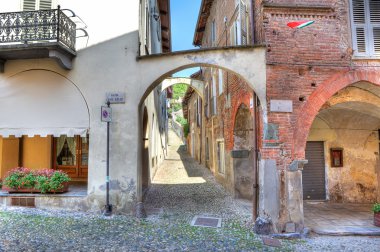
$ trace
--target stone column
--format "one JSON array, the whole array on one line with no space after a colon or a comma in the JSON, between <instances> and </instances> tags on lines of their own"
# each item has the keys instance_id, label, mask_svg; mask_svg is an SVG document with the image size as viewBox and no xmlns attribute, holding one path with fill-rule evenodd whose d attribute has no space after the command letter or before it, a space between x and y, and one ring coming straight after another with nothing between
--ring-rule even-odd
<instances>
[{"instance_id":1,"label":"stone column","mask_svg":"<svg viewBox=\"0 0 380 252\"><path fill-rule=\"evenodd\" d=\"M293 226L292 230L284 230L287 232L295 231L296 232L302 232L304 227L303 199L302 175L302 171L304 166L309 161L305 160L294 160L288 168L286 175L287 177L286 182L287 180L286 188L287 186L287 208L289 215L289 221L286 226L286 228Z\"/></svg>"}]
</instances>

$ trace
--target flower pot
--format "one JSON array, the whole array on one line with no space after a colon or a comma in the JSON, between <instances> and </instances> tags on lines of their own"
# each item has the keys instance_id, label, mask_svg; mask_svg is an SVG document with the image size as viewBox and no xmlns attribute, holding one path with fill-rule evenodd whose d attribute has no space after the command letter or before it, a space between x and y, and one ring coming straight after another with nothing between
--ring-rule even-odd
<instances>
[{"instance_id":1,"label":"flower pot","mask_svg":"<svg viewBox=\"0 0 380 252\"><path fill-rule=\"evenodd\" d=\"M3 190L8 192L9 193L41 193L41 191L33 188L9 188L5 186L3 186ZM69 184L68 182L64 182L63 185L64 186L62 189L54 191L50 191L47 193L63 193L68 192Z\"/></svg>"},{"instance_id":2,"label":"flower pot","mask_svg":"<svg viewBox=\"0 0 380 252\"><path fill-rule=\"evenodd\" d=\"M378 213L374 213L374 225L378 227L380 227L380 212L376 212Z\"/></svg>"}]
</instances>

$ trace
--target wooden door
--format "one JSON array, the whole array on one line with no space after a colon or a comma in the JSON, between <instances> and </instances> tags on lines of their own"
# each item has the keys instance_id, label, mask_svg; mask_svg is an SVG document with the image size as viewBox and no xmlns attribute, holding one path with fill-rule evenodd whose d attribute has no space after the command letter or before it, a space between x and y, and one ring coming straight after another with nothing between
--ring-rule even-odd
<instances>
[{"instance_id":1,"label":"wooden door","mask_svg":"<svg viewBox=\"0 0 380 252\"><path fill-rule=\"evenodd\" d=\"M79 180L87 180L88 172L88 166L89 144L89 140L88 136L84 137L77 136L71 137L62 136L54 139L54 149L53 153L54 163L54 168L66 172L72 179Z\"/></svg>"}]
</instances>

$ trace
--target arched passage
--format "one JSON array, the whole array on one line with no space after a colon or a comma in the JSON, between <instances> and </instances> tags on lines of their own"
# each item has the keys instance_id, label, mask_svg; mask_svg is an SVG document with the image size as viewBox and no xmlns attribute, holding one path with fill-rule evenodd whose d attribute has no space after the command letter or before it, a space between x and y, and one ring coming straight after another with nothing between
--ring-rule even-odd
<instances>
[{"instance_id":1,"label":"arched passage","mask_svg":"<svg viewBox=\"0 0 380 252\"><path fill-rule=\"evenodd\" d=\"M335 93L344 88L355 83L361 82L368 82L378 86L380 86L380 76L379 72L373 71L363 71L350 71L342 74L342 73L335 75L328 80L322 83L309 97L305 104L298 113L300 115L295 126L293 136L294 136L293 153L293 159L304 159L304 152L310 128L314 119L322 107Z\"/></svg>"},{"instance_id":2,"label":"arched passage","mask_svg":"<svg viewBox=\"0 0 380 252\"><path fill-rule=\"evenodd\" d=\"M174 77L170 78L166 78L162 83L162 90L164 90L169 87L178 84L185 84L187 85L196 91L199 96L203 99L204 94L203 93L203 89L204 85L203 81L195 79L187 78L182 78L184 77L177 78Z\"/></svg>"},{"instance_id":3,"label":"arched passage","mask_svg":"<svg viewBox=\"0 0 380 252\"><path fill-rule=\"evenodd\" d=\"M233 137L234 137L233 156L234 175L234 179L235 197L248 199L252 199L253 195L253 187L255 176L254 177L255 171L255 151L256 138L254 128L254 119L249 108L246 104L241 104L238 109L235 117Z\"/></svg>"},{"instance_id":4,"label":"arched passage","mask_svg":"<svg viewBox=\"0 0 380 252\"><path fill-rule=\"evenodd\" d=\"M380 123L380 87L367 81L358 81L344 87L331 96L321 107L311 124L306 141L305 157L308 161L302 172L302 185L304 204L305 224L311 226L316 215L325 216L332 214L338 217L329 219L333 225L351 225L339 216L346 211L350 212L351 216L350 220L355 221L371 214L371 205L380 199L379 135ZM316 207L312 205L309 200L322 200L328 202ZM342 211L334 212L337 204Z\"/></svg>"}]
</instances>

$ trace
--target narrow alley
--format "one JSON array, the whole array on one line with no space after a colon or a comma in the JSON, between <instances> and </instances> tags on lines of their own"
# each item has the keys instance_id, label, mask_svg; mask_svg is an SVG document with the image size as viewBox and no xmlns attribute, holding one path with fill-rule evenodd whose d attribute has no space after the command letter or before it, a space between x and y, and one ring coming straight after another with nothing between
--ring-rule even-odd
<instances>
[{"instance_id":1,"label":"narrow alley","mask_svg":"<svg viewBox=\"0 0 380 252\"><path fill-rule=\"evenodd\" d=\"M252 203L247 200L237 200L222 187L215 179L210 170L206 168L193 159L186 151L186 147L172 130L169 130L169 139L168 154L166 159L158 169L155 175L150 188L145 198L145 207L148 213L160 211L169 214L179 214L188 216L197 214L218 216L222 218L233 217L237 216L247 218L247 220L252 219Z\"/></svg>"}]
</instances>

